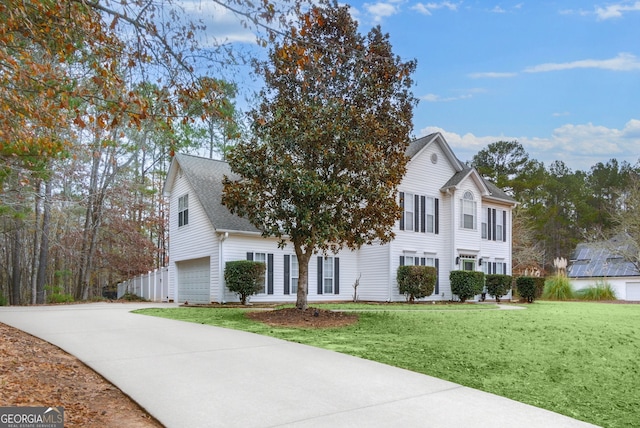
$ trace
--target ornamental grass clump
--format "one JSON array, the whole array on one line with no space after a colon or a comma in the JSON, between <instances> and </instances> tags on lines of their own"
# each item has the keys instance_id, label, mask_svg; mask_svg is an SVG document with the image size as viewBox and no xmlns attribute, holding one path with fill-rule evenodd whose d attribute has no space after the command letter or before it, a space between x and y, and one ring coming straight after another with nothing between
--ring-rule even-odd
<instances>
[{"instance_id":1,"label":"ornamental grass clump","mask_svg":"<svg viewBox=\"0 0 640 428\"><path fill-rule=\"evenodd\" d=\"M544 291L542 297L543 299L560 301L565 300L570 300L574 298L574 292L571 283L566 274L567 261L563 258L558 258L553 261L557 271L555 276L550 278L545 281Z\"/></svg>"},{"instance_id":2,"label":"ornamental grass clump","mask_svg":"<svg viewBox=\"0 0 640 428\"><path fill-rule=\"evenodd\" d=\"M604 300L616 300L617 298L615 292L612 287L610 283L606 281L599 280L593 285L584 289L577 290L575 293L576 297L581 300L595 301Z\"/></svg>"}]
</instances>

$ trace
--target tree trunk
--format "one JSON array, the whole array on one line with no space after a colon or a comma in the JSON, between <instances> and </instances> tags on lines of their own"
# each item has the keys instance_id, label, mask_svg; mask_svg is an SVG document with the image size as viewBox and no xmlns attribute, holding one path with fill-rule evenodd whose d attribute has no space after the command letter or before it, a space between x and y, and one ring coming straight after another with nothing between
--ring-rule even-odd
<instances>
[{"instance_id":1,"label":"tree trunk","mask_svg":"<svg viewBox=\"0 0 640 428\"><path fill-rule=\"evenodd\" d=\"M21 266L20 259L21 261L22 238L21 234L22 228L22 221L16 217L15 222L14 238L12 256L12 271L11 294L11 305L21 305Z\"/></svg>"},{"instance_id":2,"label":"tree trunk","mask_svg":"<svg viewBox=\"0 0 640 428\"><path fill-rule=\"evenodd\" d=\"M31 278L31 303L32 305L37 303L37 286L38 264L38 254L40 250L39 246L40 242L40 229L39 231L40 208L43 199L42 190L42 181L38 179L35 187L34 210L33 244Z\"/></svg>"},{"instance_id":3,"label":"tree trunk","mask_svg":"<svg viewBox=\"0 0 640 428\"><path fill-rule=\"evenodd\" d=\"M306 310L308 306L308 272L309 263L312 255L312 250L303 251L299 245L294 244L296 254L298 261L299 273L297 293L296 308L302 310Z\"/></svg>"},{"instance_id":4,"label":"tree trunk","mask_svg":"<svg viewBox=\"0 0 640 428\"><path fill-rule=\"evenodd\" d=\"M46 273L49 260L49 242L50 224L51 204L52 188L51 181L50 179L45 182L45 193L43 209L42 228L42 235L40 245L40 250L38 264L36 287L36 303L41 304L45 303L44 294L44 290L46 279Z\"/></svg>"}]
</instances>

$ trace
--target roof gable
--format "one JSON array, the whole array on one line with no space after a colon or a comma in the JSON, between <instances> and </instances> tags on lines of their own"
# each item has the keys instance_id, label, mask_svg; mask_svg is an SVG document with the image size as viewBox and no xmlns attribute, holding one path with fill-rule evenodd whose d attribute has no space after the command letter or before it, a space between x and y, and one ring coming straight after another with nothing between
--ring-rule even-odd
<instances>
[{"instance_id":1,"label":"roof gable","mask_svg":"<svg viewBox=\"0 0 640 428\"><path fill-rule=\"evenodd\" d=\"M516 205L516 201L492 183L485 179L473 168L467 166L457 158L440 132L436 132L416 140L410 144L406 151L406 155L410 158L410 162L424 152L429 145L438 144L455 172L453 176L440 189L443 193L450 189L458 188L460 184L468 178L471 178L481 193L483 199L491 200L501 203L506 203L510 205Z\"/></svg>"},{"instance_id":2,"label":"roof gable","mask_svg":"<svg viewBox=\"0 0 640 428\"><path fill-rule=\"evenodd\" d=\"M221 203L221 197L223 190L223 180L225 175L233 180L238 178L231 170L227 162L183 154L176 154L171 164L164 190L165 196L170 194L178 174L182 172L191 186L199 202L202 206L212 226L218 231L238 231L260 233L247 219L233 214Z\"/></svg>"}]
</instances>

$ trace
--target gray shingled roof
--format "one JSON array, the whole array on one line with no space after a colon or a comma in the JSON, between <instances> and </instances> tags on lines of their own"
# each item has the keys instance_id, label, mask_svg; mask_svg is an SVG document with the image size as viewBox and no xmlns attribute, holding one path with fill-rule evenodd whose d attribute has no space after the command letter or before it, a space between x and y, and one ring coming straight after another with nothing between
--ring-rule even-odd
<instances>
[{"instance_id":1,"label":"gray shingled roof","mask_svg":"<svg viewBox=\"0 0 640 428\"><path fill-rule=\"evenodd\" d=\"M220 202L223 188L223 180L225 175L233 179L238 177L232 172L227 162L183 154L176 154L175 159L188 180L211 223L216 230L230 231L259 232L248 220L233 214Z\"/></svg>"},{"instance_id":2,"label":"gray shingled roof","mask_svg":"<svg viewBox=\"0 0 640 428\"><path fill-rule=\"evenodd\" d=\"M567 271L568 278L586 278L593 277L597 278L612 277L617 277L640 276L640 274L632 263L626 260L622 255L630 253L634 249L634 245L626 235L619 235L607 241L592 243L584 243L578 244L575 251Z\"/></svg>"}]
</instances>

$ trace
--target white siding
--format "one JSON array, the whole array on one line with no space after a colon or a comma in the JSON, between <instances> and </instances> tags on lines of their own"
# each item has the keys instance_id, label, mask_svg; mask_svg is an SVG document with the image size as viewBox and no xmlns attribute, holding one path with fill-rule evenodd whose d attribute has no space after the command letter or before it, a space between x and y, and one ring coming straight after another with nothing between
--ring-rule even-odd
<instances>
[{"instance_id":1,"label":"white siding","mask_svg":"<svg viewBox=\"0 0 640 428\"><path fill-rule=\"evenodd\" d=\"M357 291L359 301L386 301L390 299L390 284L389 279L390 265L390 244L386 245L370 245L362 247L359 251L359 269L358 274L362 275L359 282L359 287Z\"/></svg>"},{"instance_id":2,"label":"white siding","mask_svg":"<svg viewBox=\"0 0 640 428\"><path fill-rule=\"evenodd\" d=\"M215 296L217 294L218 276L216 259L218 261L218 238L199 201L185 177L178 173L169 199L170 206L169 219L170 253L169 274L170 294L177 301L181 301L176 286L178 282L176 266L176 262L209 257L211 261L211 273L210 277L212 301L216 301ZM189 200L188 225L178 227L178 199L186 194L189 194Z\"/></svg>"},{"instance_id":3,"label":"white siding","mask_svg":"<svg viewBox=\"0 0 640 428\"><path fill-rule=\"evenodd\" d=\"M258 235L252 236L231 234L223 243L223 260L222 269L227 261L240 260L246 260L247 252L273 254L273 294L260 293L251 297L250 302L296 302L296 294L284 294L284 255L295 255L293 247L290 243L283 249L278 248L278 240L263 238ZM339 294L317 294L317 254L311 257L308 268L308 302L329 301L350 301L353 297L353 285L358 276L358 262L357 253L348 250L344 250L336 255L328 254L339 259ZM224 301L238 301L237 295L228 291L225 286Z\"/></svg>"}]
</instances>

